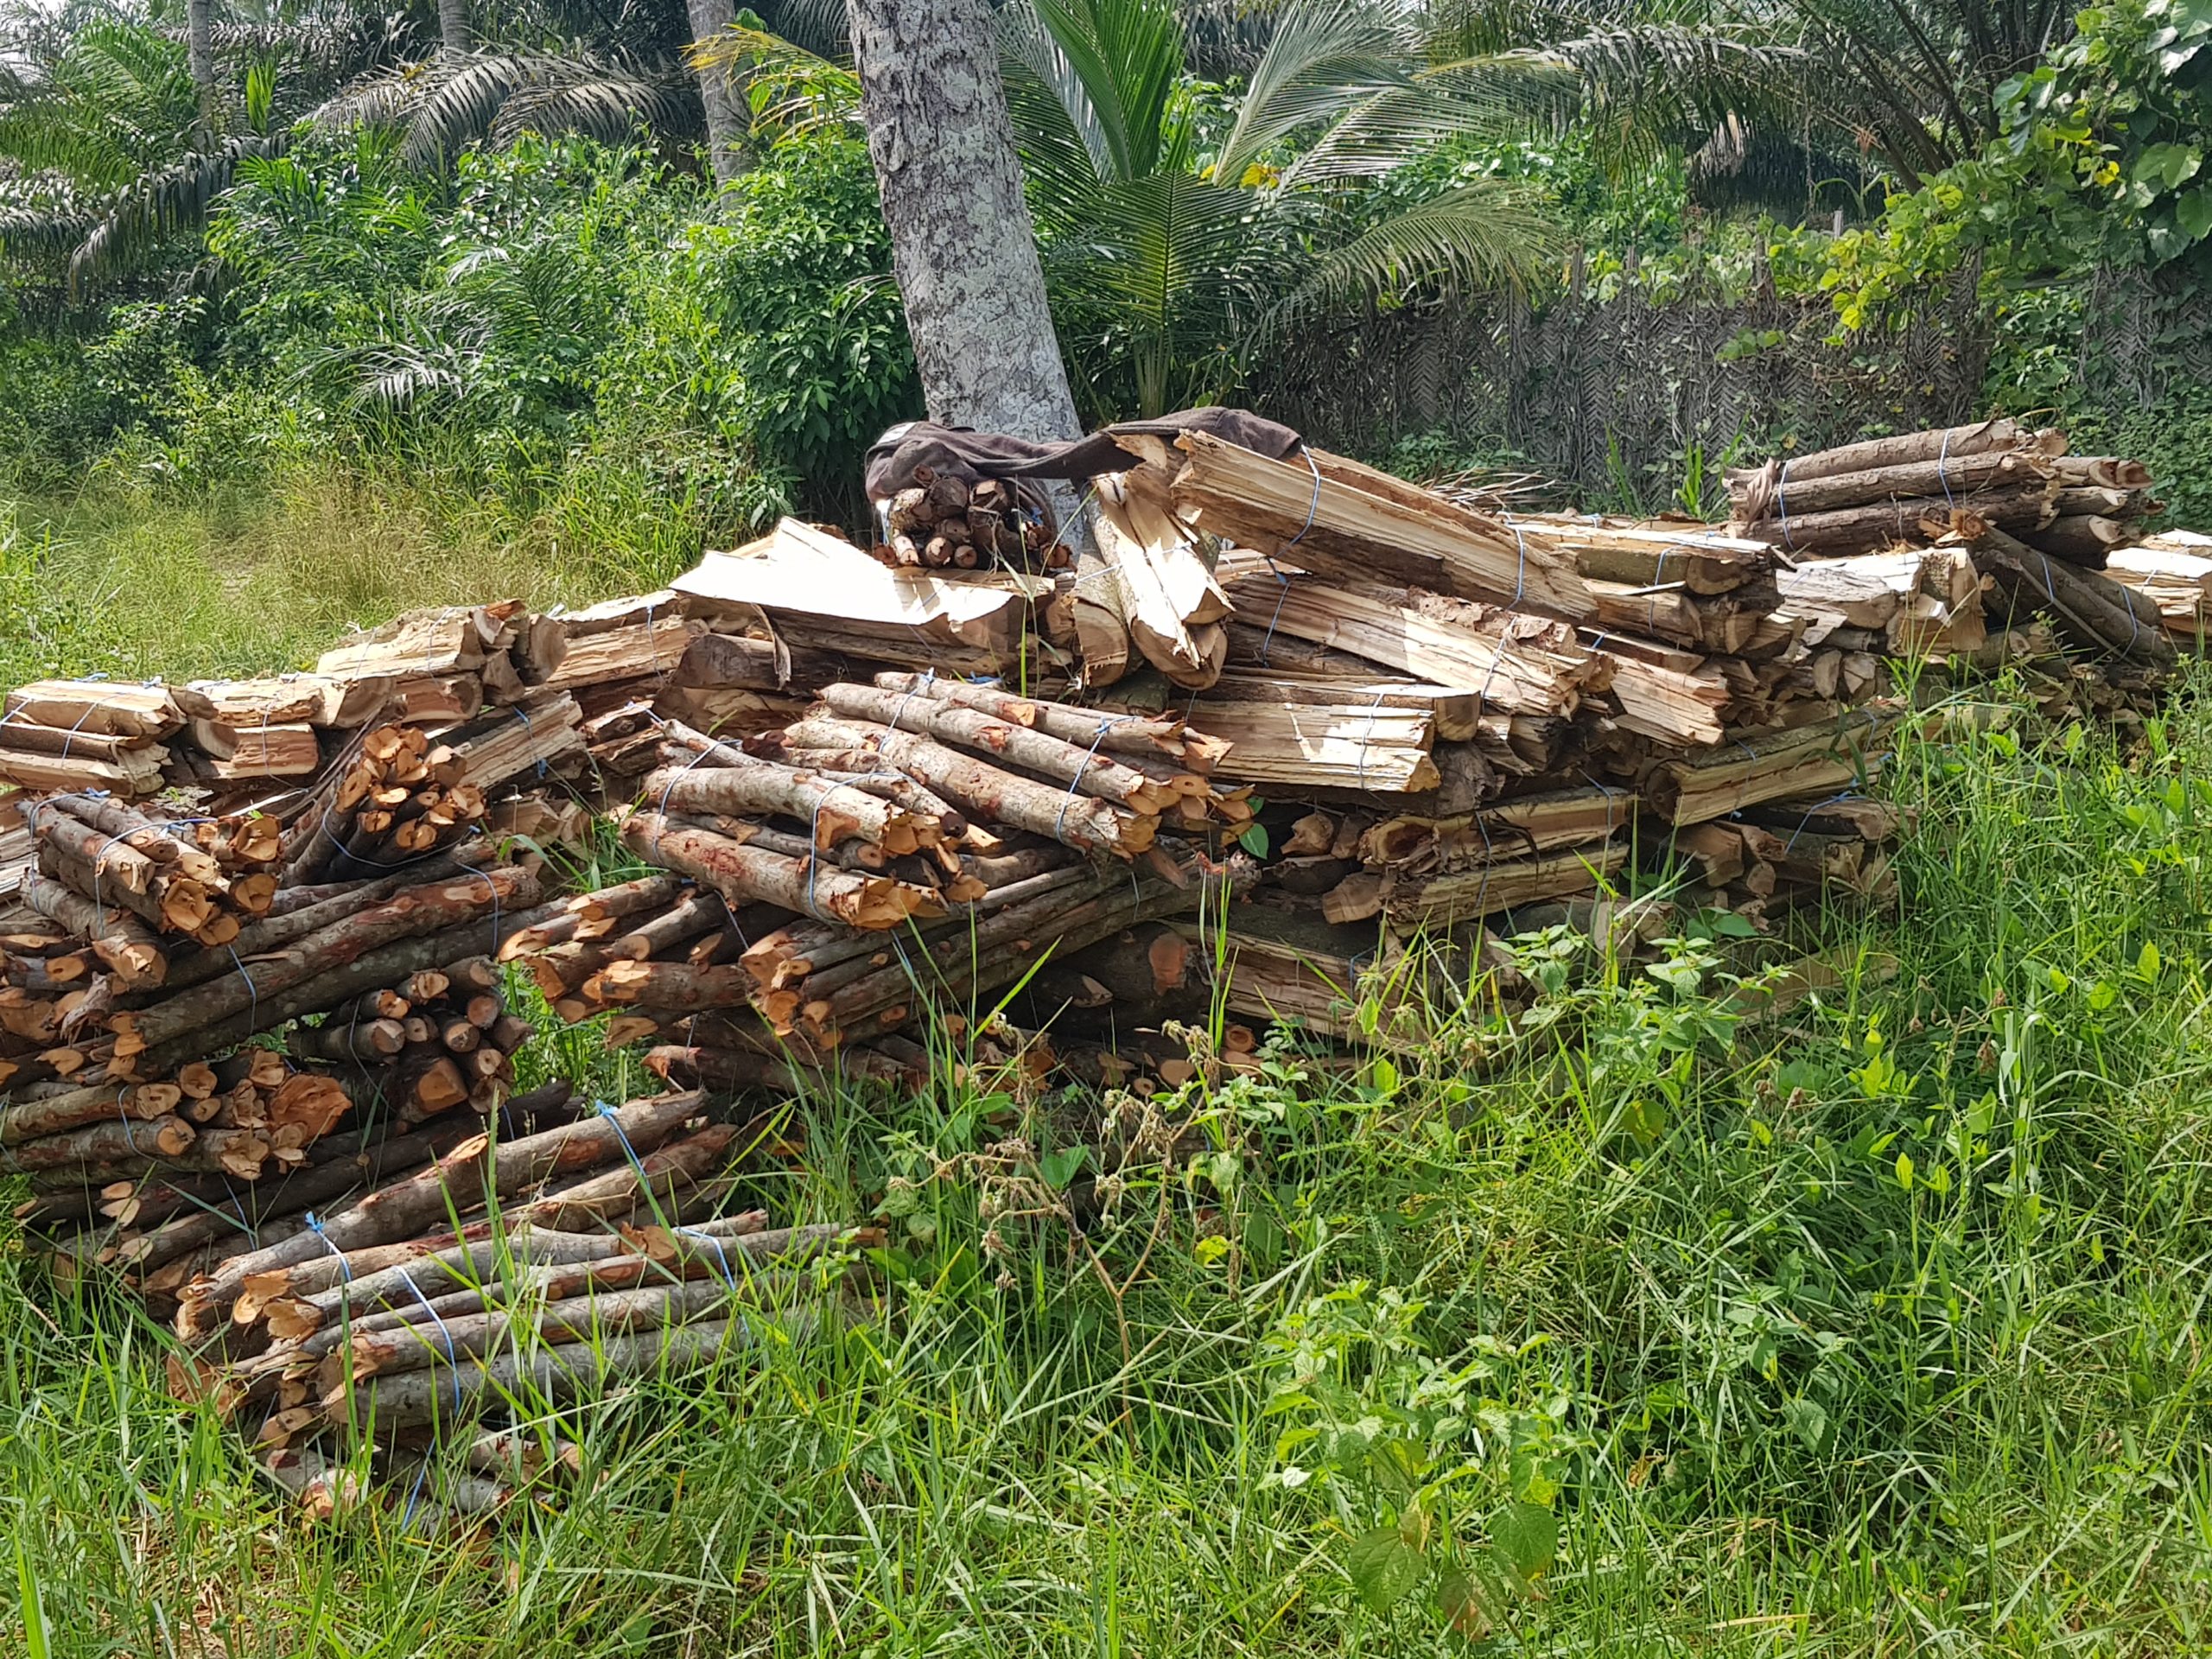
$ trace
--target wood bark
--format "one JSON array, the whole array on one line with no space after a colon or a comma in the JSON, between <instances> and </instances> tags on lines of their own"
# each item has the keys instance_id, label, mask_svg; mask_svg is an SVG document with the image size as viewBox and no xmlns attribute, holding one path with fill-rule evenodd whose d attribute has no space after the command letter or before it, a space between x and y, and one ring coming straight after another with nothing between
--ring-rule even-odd
<instances>
[{"instance_id":1,"label":"wood bark","mask_svg":"<svg viewBox=\"0 0 2212 1659\"><path fill-rule=\"evenodd\" d=\"M478 1135L416 1176L371 1192L359 1204L327 1221L322 1234L311 1234L226 1262L216 1274L188 1287L179 1314L178 1333L188 1338L207 1333L212 1316L227 1308L250 1275L289 1266L327 1250L343 1251L413 1236L443 1221L452 1204L466 1208L490 1196L508 1197L565 1170L592 1167L623 1155L624 1144L641 1154L656 1148L700 1108L701 1097L691 1092L630 1103L605 1116L597 1116L494 1146Z\"/></svg>"},{"instance_id":2,"label":"wood bark","mask_svg":"<svg viewBox=\"0 0 2212 1659\"><path fill-rule=\"evenodd\" d=\"M304 982L321 977L397 940L444 932L499 909L512 912L537 901L538 878L521 867L505 866L435 887L410 890L296 941L280 956L238 966L232 976L215 978L138 1014L136 1030L149 1047L255 1007Z\"/></svg>"},{"instance_id":3,"label":"wood bark","mask_svg":"<svg viewBox=\"0 0 2212 1659\"><path fill-rule=\"evenodd\" d=\"M677 1374L709 1366L724 1355L757 1345L759 1320L731 1320L618 1335L606 1339L467 1360L459 1368L442 1366L385 1378L368 1378L350 1391L350 1421L356 1433L365 1434L467 1418L488 1399L504 1404L520 1395L556 1405L599 1396L615 1382L643 1374ZM776 1323L795 1338L810 1333L817 1316L801 1309L780 1317Z\"/></svg>"},{"instance_id":4,"label":"wood bark","mask_svg":"<svg viewBox=\"0 0 2212 1659\"><path fill-rule=\"evenodd\" d=\"M1041 783L1001 769L927 737L838 719L811 715L787 728L787 741L794 748L869 752L986 820L1042 835L1086 852L1103 851L1130 858L1152 845L1158 825L1154 816L1120 811L1107 803L1082 797L1066 786Z\"/></svg>"},{"instance_id":5,"label":"wood bark","mask_svg":"<svg viewBox=\"0 0 2212 1659\"><path fill-rule=\"evenodd\" d=\"M1037 440L1072 439L1081 431L1054 332L1001 81L992 13L984 0L848 0L852 42L862 91L861 111L928 410L939 422Z\"/></svg>"},{"instance_id":6,"label":"wood bark","mask_svg":"<svg viewBox=\"0 0 2212 1659\"><path fill-rule=\"evenodd\" d=\"M2139 536L2139 526L2131 521L2093 513L2060 514L2039 527L2019 533L2037 550L2094 570L2102 569L2112 550Z\"/></svg>"},{"instance_id":7,"label":"wood bark","mask_svg":"<svg viewBox=\"0 0 2212 1659\"><path fill-rule=\"evenodd\" d=\"M2009 617L2040 610L2051 614L2063 637L2078 646L2163 667L2172 666L2178 656L2155 601L2097 572L2084 569L1998 531L1989 531L1972 545L1977 568L1993 580L2005 600L2004 609Z\"/></svg>"},{"instance_id":8,"label":"wood bark","mask_svg":"<svg viewBox=\"0 0 2212 1659\"><path fill-rule=\"evenodd\" d=\"M1871 550L1894 543L1917 543L1969 519L2014 532L2031 531L2050 521L2056 484L2047 480L2042 485L1983 494L1970 505L1948 503L1941 496L1895 500L1799 516L1794 510L1786 517L1753 525L1755 533L1768 534L1783 550L1827 556Z\"/></svg>"},{"instance_id":9,"label":"wood bark","mask_svg":"<svg viewBox=\"0 0 2212 1659\"><path fill-rule=\"evenodd\" d=\"M203 148L213 146L218 113L218 97L213 33L213 0L188 0L188 67L198 99L197 136Z\"/></svg>"},{"instance_id":10,"label":"wood bark","mask_svg":"<svg viewBox=\"0 0 2212 1659\"><path fill-rule=\"evenodd\" d=\"M620 828L623 842L641 858L683 872L714 888L732 906L759 899L801 913L834 919L855 927L880 930L899 926L910 917L933 918L944 912L936 894L883 877L864 875L838 868L824 858L799 860L676 823L654 811L630 812Z\"/></svg>"},{"instance_id":11,"label":"wood bark","mask_svg":"<svg viewBox=\"0 0 2212 1659\"><path fill-rule=\"evenodd\" d=\"M743 168L741 149L746 127L741 97L727 67L701 63L695 67L705 114L708 159L712 176L717 187L728 185ZM695 46L725 41L735 18L732 0L687 0L687 16Z\"/></svg>"},{"instance_id":12,"label":"wood bark","mask_svg":"<svg viewBox=\"0 0 2212 1659\"><path fill-rule=\"evenodd\" d=\"M2030 431L2013 421L2002 417L1948 429L1936 429L1868 440L1789 459L1787 467L1790 483L1903 463L1934 461L1939 458L1961 458L2002 450L2025 449L2045 457L2063 454L2065 445L2057 434ZM1732 491L1784 466L1777 460L1758 467L1732 470L1727 477Z\"/></svg>"},{"instance_id":13,"label":"wood bark","mask_svg":"<svg viewBox=\"0 0 2212 1659\"><path fill-rule=\"evenodd\" d=\"M455 56L468 54L474 48L474 35L469 22L467 0L437 0L441 50L447 54Z\"/></svg>"},{"instance_id":14,"label":"wood bark","mask_svg":"<svg viewBox=\"0 0 2212 1659\"><path fill-rule=\"evenodd\" d=\"M1103 713L1088 742L1073 741L1034 729L1024 722L974 707L904 694L874 685L833 684L820 690L822 702L841 716L880 724L892 730L924 732L944 742L1040 773L1054 784L1120 804L1135 812L1157 814L1185 794L1205 795L1204 781L1192 777L1189 789L1164 785L1096 750L1119 717Z\"/></svg>"},{"instance_id":15,"label":"wood bark","mask_svg":"<svg viewBox=\"0 0 2212 1659\"><path fill-rule=\"evenodd\" d=\"M658 811L779 815L808 823L817 846L826 849L849 839L860 839L896 855L937 844L943 836L940 824L806 770L749 758L744 766L698 766L654 772L645 781L644 796Z\"/></svg>"}]
</instances>

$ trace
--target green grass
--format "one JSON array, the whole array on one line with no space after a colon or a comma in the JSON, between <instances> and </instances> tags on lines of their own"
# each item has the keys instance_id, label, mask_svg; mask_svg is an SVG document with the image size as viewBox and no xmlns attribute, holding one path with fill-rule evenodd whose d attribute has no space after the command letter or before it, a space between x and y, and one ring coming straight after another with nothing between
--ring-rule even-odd
<instances>
[{"instance_id":1,"label":"green grass","mask_svg":"<svg viewBox=\"0 0 2212 1659\"><path fill-rule=\"evenodd\" d=\"M518 596L540 607L653 589L696 560L701 537L686 518L606 484L561 493L519 523L509 507L423 481L392 486L339 469L289 465L251 486L171 498L101 484L78 497L0 503L0 681L11 685L41 676L105 672L125 677L247 675L306 667L350 627L374 626L406 609Z\"/></svg>"},{"instance_id":2,"label":"green grass","mask_svg":"<svg viewBox=\"0 0 2212 1659\"><path fill-rule=\"evenodd\" d=\"M24 1610L40 1605L54 1656L920 1655L2164 1655L2212 1651L2212 1406L2203 1317L2212 1292L2211 722L2193 683L2131 753L2092 735L1916 737L1886 787L1915 813L1900 918L1831 918L1823 943L1899 958L1896 979L1849 986L1722 1043L1712 1029L1726 985L1686 954L1682 989L1580 950L1516 1039L1477 1013L1450 1018L1428 1047L1348 1077L1325 1077L1286 1047L1263 1077L1194 1089L1160 1112L1027 1092L978 1065L910 1100L861 1091L796 1103L787 1126L804 1157L759 1160L751 1196L781 1220L887 1218L880 1300L846 1325L683 1382L653 1382L569 1418L597 1478L474 1541L410 1538L390 1514L308 1529L255 1481L233 1430L164 1396L162 1337L123 1300L60 1295L16 1253L0 1259L0 1507L20 1593L0 1597L0 1652L31 1651ZM614 1077L573 1033L532 1058Z\"/></svg>"}]
</instances>

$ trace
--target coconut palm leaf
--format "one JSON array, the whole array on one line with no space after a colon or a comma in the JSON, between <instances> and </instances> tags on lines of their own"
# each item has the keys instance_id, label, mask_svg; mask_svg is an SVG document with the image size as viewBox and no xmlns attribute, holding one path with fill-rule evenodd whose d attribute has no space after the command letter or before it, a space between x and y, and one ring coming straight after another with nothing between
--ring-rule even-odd
<instances>
[{"instance_id":1,"label":"coconut palm leaf","mask_svg":"<svg viewBox=\"0 0 2212 1659\"><path fill-rule=\"evenodd\" d=\"M1236 383L1239 367L1234 345L1262 292L1262 244L1250 226L1251 194L1217 184L1187 172L1166 172L1136 180L1100 185L1091 200L1089 233L1053 245L1048 271L1065 304L1081 323L1076 338L1088 341L1088 354L1118 366L1129 380L1128 394L1139 413L1152 414L1219 397Z\"/></svg>"},{"instance_id":2,"label":"coconut palm leaf","mask_svg":"<svg viewBox=\"0 0 2212 1659\"><path fill-rule=\"evenodd\" d=\"M95 222L69 257L67 283L73 296L81 295L87 286L138 265L167 240L203 232L211 205L230 184L241 161L276 154L288 143L286 136L248 134L232 138L210 153L188 152L171 166L149 172L106 200Z\"/></svg>"},{"instance_id":3,"label":"coconut palm leaf","mask_svg":"<svg viewBox=\"0 0 2212 1659\"><path fill-rule=\"evenodd\" d=\"M1505 181L1478 178L1378 221L1338 245L1317 250L1305 275L1281 302L1268 321L1274 324L1317 306L1400 298L1422 289L1477 289L1530 283L1561 249L1558 234L1530 193Z\"/></svg>"},{"instance_id":4,"label":"coconut palm leaf","mask_svg":"<svg viewBox=\"0 0 2212 1659\"><path fill-rule=\"evenodd\" d=\"M1403 19L1372 0L1295 0L1278 16L1275 31L1239 103L1236 119L1215 162L1216 175L1234 182L1297 134L1313 134L1387 92L1411 86L1418 68L1417 41Z\"/></svg>"},{"instance_id":5,"label":"coconut palm leaf","mask_svg":"<svg viewBox=\"0 0 2212 1659\"><path fill-rule=\"evenodd\" d=\"M314 120L329 125L386 125L404 130L403 157L412 166L435 166L479 142L508 143L523 131L582 133L610 143L625 142L641 128L678 136L695 134L702 125L696 90L679 70L645 70L622 60L582 54L489 51L398 65L363 78L316 111Z\"/></svg>"},{"instance_id":6,"label":"coconut palm leaf","mask_svg":"<svg viewBox=\"0 0 2212 1659\"><path fill-rule=\"evenodd\" d=\"M1083 141L1097 178L1131 181L1184 162L1188 130L1174 115L1184 62L1182 25L1170 0L1028 0L1001 13L1001 41L1023 68L1050 89Z\"/></svg>"}]
</instances>

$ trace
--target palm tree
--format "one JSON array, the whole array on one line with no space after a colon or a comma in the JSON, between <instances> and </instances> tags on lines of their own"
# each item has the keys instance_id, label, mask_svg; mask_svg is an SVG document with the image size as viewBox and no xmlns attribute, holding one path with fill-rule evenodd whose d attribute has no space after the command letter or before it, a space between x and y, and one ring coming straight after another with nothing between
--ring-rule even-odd
<instances>
[{"instance_id":1,"label":"palm tree","mask_svg":"<svg viewBox=\"0 0 2212 1659\"><path fill-rule=\"evenodd\" d=\"M1463 62L1441 73L1427 61L1417 16L1356 0L1293 0L1274 13L1271 35L1216 133L1190 81L1185 24L1170 0L1021 0L1001 12L1009 99L1065 337L1100 403L1147 414L1227 395L1255 352L1299 312L1315 307L1393 303L1417 289L1524 283L1548 262L1558 238L1533 199L1511 185L1478 177L1402 197L1393 177L1443 134L1504 122L1554 73L1544 63L1498 62L1482 75Z\"/></svg>"}]
</instances>

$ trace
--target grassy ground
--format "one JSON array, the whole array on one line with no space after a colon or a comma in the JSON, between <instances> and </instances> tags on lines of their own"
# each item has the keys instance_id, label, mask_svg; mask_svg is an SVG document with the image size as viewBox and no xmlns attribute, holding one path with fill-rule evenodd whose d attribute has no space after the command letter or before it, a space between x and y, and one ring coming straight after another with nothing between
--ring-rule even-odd
<instances>
[{"instance_id":1,"label":"grassy ground","mask_svg":"<svg viewBox=\"0 0 2212 1659\"><path fill-rule=\"evenodd\" d=\"M334 470L293 469L248 489L175 501L105 487L76 498L0 503L0 683L13 685L42 675L108 672L123 677L242 675L304 667L351 627L373 626L407 608L517 596L542 607L652 589L696 559L698 536L675 520L655 523L649 504L561 502L522 524L498 506L410 487L394 490ZM620 524L594 522L596 513L614 513Z\"/></svg>"},{"instance_id":2,"label":"grassy ground","mask_svg":"<svg viewBox=\"0 0 2212 1659\"><path fill-rule=\"evenodd\" d=\"M2094 739L1913 741L1889 787L1916 811L1902 919L1834 918L1826 942L1898 957L1894 981L1847 986L1769 1028L1731 1030L1718 971L1686 945L1666 978L1610 965L1570 939L1523 942L1552 989L1516 1035L1465 1012L1421 1052L1325 1078L1287 1048L1267 1078L1192 1090L1164 1114L1124 1111L1079 1166L1068 1146L1080 1109L950 1067L925 1099L849 1096L798 1103L786 1128L804 1155L760 1160L753 1196L780 1219L889 1218L881 1302L848 1325L574 1414L595 1480L478 1541L420 1541L380 1513L309 1530L257 1484L231 1430L164 1397L161 1336L124 1304L60 1296L14 1253L0 1255L0 1517L20 1593L0 1597L0 1650L38 1656L483 1656L1389 1654L2156 1655L2212 1651L2212 1398L2203 1337L2212 1233L2212 1027L2204 943L2212 890L2212 720L2191 690L2142 751L2121 757ZM201 661L267 643L251 618Z\"/></svg>"}]
</instances>

